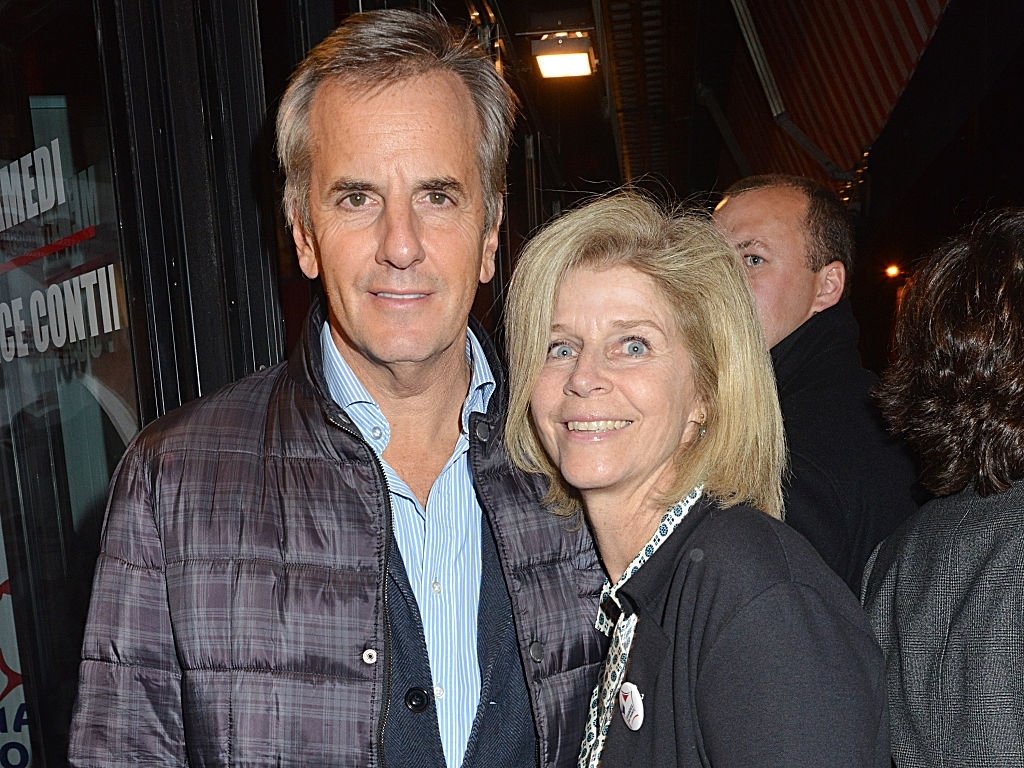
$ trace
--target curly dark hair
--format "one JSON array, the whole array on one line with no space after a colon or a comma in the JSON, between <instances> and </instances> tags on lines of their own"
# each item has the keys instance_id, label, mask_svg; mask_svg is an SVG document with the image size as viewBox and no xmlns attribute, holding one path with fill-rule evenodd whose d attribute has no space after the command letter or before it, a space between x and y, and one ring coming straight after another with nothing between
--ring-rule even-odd
<instances>
[{"instance_id":1,"label":"curly dark hair","mask_svg":"<svg viewBox=\"0 0 1024 768\"><path fill-rule=\"evenodd\" d=\"M881 409L895 432L905 439L921 460L922 485L939 496L958 492L972 482L980 496L1002 491L1024 476L1024 209L1005 209L990 213L933 253L917 270L907 287L896 321L894 361L884 374L877 393Z\"/></svg>"}]
</instances>

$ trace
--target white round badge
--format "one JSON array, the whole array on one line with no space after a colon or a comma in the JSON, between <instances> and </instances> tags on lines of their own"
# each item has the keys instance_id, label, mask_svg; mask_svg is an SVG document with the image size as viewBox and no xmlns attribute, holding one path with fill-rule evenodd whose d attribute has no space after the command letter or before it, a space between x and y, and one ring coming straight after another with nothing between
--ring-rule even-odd
<instances>
[{"instance_id":1,"label":"white round badge","mask_svg":"<svg viewBox=\"0 0 1024 768\"><path fill-rule=\"evenodd\" d=\"M641 727L644 717L643 697L636 685L630 682L624 682L620 688L618 696L621 714L626 725L631 730L636 731Z\"/></svg>"}]
</instances>

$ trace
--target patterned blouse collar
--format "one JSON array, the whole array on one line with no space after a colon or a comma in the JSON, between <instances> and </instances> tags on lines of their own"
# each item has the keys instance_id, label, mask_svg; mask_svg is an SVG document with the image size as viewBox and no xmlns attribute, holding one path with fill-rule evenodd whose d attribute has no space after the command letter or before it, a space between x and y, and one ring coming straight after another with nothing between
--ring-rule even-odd
<instances>
[{"instance_id":1,"label":"patterned blouse collar","mask_svg":"<svg viewBox=\"0 0 1024 768\"><path fill-rule=\"evenodd\" d=\"M623 609L618 597L618 592L628 581L653 555L678 526L695 503L700 499L704 485L698 485L683 499L668 509L653 536L625 569L622 575L614 585L607 578L602 589L595 628L610 637L616 621Z\"/></svg>"}]
</instances>

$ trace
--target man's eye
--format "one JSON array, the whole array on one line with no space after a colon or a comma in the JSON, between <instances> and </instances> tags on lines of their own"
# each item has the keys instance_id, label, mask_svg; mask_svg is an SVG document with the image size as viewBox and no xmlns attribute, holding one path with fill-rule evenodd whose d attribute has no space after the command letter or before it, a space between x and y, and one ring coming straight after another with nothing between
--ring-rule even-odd
<instances>
[{"instance_id":1,"label":"man's eye","mask_svg":"<svg viewBox=\"0 0 1024 768\"><path fill-rule=\"evenodd\" d=\"M428 192L428 201L433 205L443 205L449 202L450 198L446 193L437 191Z\"/></svg>"},{"instance_id":2,"label":"man's eye","mask_svg":"<svg viewBox=\"0 0 1024 768\"><path fill-rule=\"evenodd\" d=\"M623 349L627 355L635 357L643 355L647 353L649 346L646 340L638 337L636 337L625 340Z\"/></svg>"},{"instance_id":3,"label":"man's eye","mask_svg":"<svg viewBox=\"0 0 1024 768\"><path fill-rule=\"evenodd\" d=\"M368 202L368 197L366 193L360 192L354 192L347 194L342 201L351 207L360 207L364 205Z\"/></svg>"},{"instance_id":4,"label":"man's eye","mask_svg":"<svg viewBox=\"0 0 1024 768\"><path fill-rule=\"evenodd\" d=\"M755 254L747 254L742 257L745 264L752 267L757 266L763 263L764 261L763 257Z\"/></svg>"},{"instance_id":5,"label":"man's eye","mask_svg":"<svg viewBox=\"0 0 1024 768\"><path fill-rule=\"evenodd\" d=\"M574 351L571 346L563 342L555 342L550 345L548 349L548 357L551 359L567 359L574 356Z\"/></svg>"}]
</instances>

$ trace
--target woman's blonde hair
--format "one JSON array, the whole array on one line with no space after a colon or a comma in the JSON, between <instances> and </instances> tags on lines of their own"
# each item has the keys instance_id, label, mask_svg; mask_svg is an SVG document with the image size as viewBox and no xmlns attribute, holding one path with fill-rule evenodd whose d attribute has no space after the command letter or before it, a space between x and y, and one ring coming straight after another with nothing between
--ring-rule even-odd
<instances>
[{"instance_id":1,"label":"woman's blonde hair","mask_svg":"<svg viewBox=\"0 0 1024 768\"><path fill-rule=\"evenodd\" d=\"M505 436L511 459L525 471L546 475L550 485L546 501L557 514L572 515L582 510L579 495L564 480L543 449L530 418L530 397L547 354L554 303L567 271L579 267L598 270L627 265L652 279L671 308L689 352L697 395L706 407L705 435L682 446L676 457L676 481L660 501L669 506L698 484L724 507L746 501L776 519L782 517L781 479L785 464L785 441L772 368L751 295L735 253L703 212L670 210L641 194L623 191L599 198L558 218L532 238L520 256L511 281L505 313L511 391Z\"/></svg>"}]
</instances>

